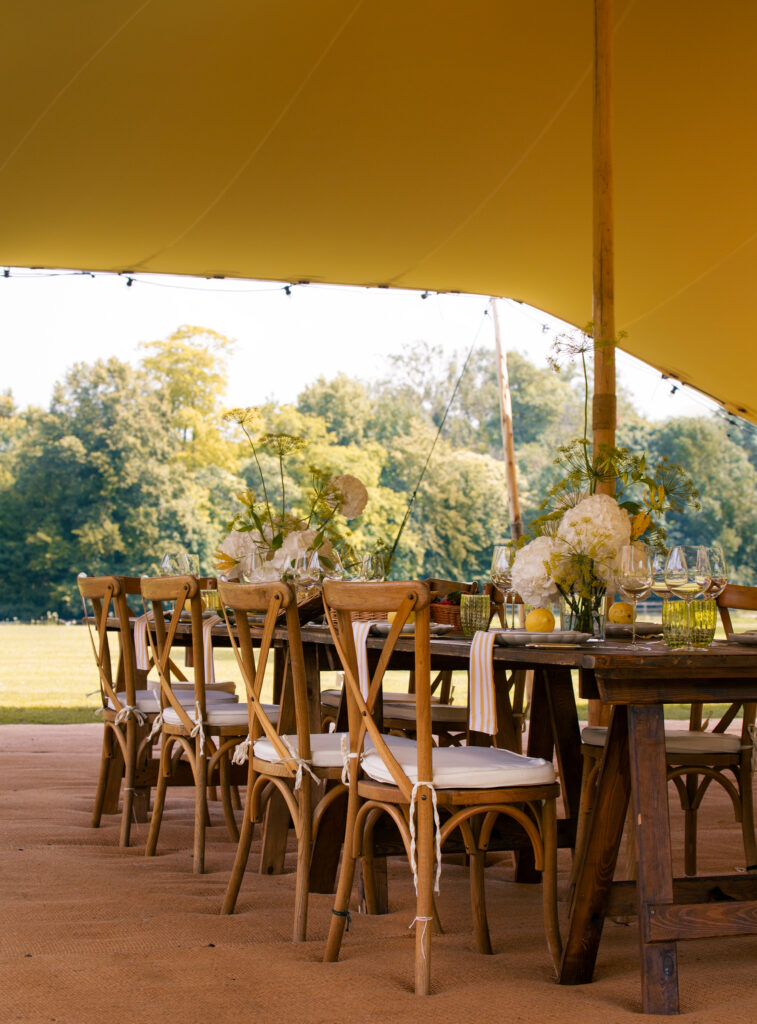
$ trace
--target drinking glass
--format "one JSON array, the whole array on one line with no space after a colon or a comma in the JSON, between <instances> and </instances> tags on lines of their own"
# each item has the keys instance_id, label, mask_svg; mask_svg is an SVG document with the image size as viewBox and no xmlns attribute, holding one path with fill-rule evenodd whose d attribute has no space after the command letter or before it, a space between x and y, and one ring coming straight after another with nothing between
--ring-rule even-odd
<instances>
[{"instance_id":1,"label":"drinking glass","mask_svg":"<svg viewBox=\"0 0 757 1024\"><path fill-rule=\"evenodd\" d=\"M505 626L508 627L508 603L507 598L513 594L511 574L515 551L513 544L502 544L494 547L490 573L490 581L504 594L505 606ZM515 606L510 602L513 610L513 629L515 625Z\"/></svg>"},{"instance_id":2,"label":"drinking glass","mask_svg":"<svg viewBox=\"0 0 757 1024\"><path fill-rule=\"evenodd\" d=\"M718 542L705 548L710 565L711 571L711 581L706 593L707 598L715 599L722 593L726 586L728 581L728 576L727 565L725 555L722 547Z\"/></svg>"},{"instance_id":3,"label":"drinking glass","mask_svg":"<svg viewBox=\"0 0 757 1024\"><path fill-rule=\"evenodd\" d=\"M192 575L199 576L199 556L195 554L191 554L184 551L168 552L163 555L160 566L161 571L161 575Z\"/></svg>"},{"instance_id":4,"label":"drinking glass","mask_svg":"<svg viewBox=\"0 0 757 1024\"><path fill-rule=\"evenodd\" d=\"M472 594L462 594L460 607L461 625L464 636L471 637L478 631L485 631L489 628L490 616L490 599L488 595Z\"/></svg>"},{"instance_id":5,"label":"drinking glass","mask_svg":"<svg viewBox=\"0 0 757 1024\"><path fill-rule=\"evenodd\" d=\"M671 597L663 602L662 617L663 638L666 645L669 649L683 648L686 644L689 626L688 621L688 607L685 602Z\"/></svg>"},{"instance_id":6,"label":"drinking glass","mask_svg":"<svg viewBox=\"0 0 757 1024\"><path fill-rule=\"evenodd\" d=\"M703 599L698 599L689 604L689 628L691 643L696 648L708 648L713 644L717 621L717 605L714 599L706 595Z\"/></svg>"},{"instance_id":7,"label":"drinking glass","mask_svg":"<svg viewBox=\"0 0 757 1024\"><path fill-rule=\"evenodd\" d=\"M712 582L712 572L705 547L701 545L677 545L670 549L666 563L665 581L671 593L683 600L687 606L687 635L686 650L692 650L688 605L698 596L705 592Z\"/></svg>"},{"instance_id":8,"label":"drinking glass","mask_svg":"<svg viewBox=\"0 0 757 1024\"><path fill-rule=\"evenodd\" d=\"M631 647L636 647L636 606L638 601L647 598L651 591L653 579L651 553L649 548L644 544L637 542L622 547L620 554L620 565L617 582L621 590L631 603L633 607L632 632L632 640Z\"/></svg>"},{"instance_id":9,"label":"drinking glass","mask_svg":"<svg viewBox=\"0 0 757 1024\"><path fill-rule=\"evenodd\" d=\"M361 580L366 581L383 581L386 576L386 571L384 558L383 554L375 552L370 552L362 555L361 566Z\"/></svg>"},{"instance_id":10,"label":"drinking glass","mask_svg":"<svg viewBox=\"0 0 757 1024\"><path fill-rule=\"evenodd\" d=\"M665 568L667 560L667 551L656 549L652 551L651 559L652 561L652 577L651 592L664 601L672 596L665 581Z\"/></svg>"}]
</instances>

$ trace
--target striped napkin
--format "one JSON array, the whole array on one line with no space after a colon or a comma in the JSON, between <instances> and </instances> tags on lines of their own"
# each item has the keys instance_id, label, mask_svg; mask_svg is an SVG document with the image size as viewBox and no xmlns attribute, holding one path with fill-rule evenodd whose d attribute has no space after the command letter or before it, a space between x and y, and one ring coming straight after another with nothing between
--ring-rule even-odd
<instances>
[{"instance_id":1,"label":"striped napkin","mask_svg":"<svg viewBox=\"0 0 757 1024\"><path fill-rule=\"evenodd\" d=\"M373 621L353 620L352 624L354 641L356 651L358 667L358 679L362 696L367 699L370 686L370 678L367 653L367 639L371 628L378 620Z\"/></svg>"},{"instance_id":2,"label":"striped napkin","mask_svg":"<svg viewBox=\"0 0 757 1024\"><path fill-rule=\"evenodd\" d=\"M202 629L204 660L204 667L205 683L206 687L215 683L215 673L213 653L212 631L213 627L223 621L221 617L217 615L213 615L204 619Z\"/></svg>"},{"instance_id":3,"label":"striped napkin","mask_svg":"<svg viewBox=\"0 0 757 1024\"><path fill-rule=\"evenodd\" d=\"M470 650L470 677L469 728L473 731L494 735L497 731L497 719L493 667L493 647L496 637L496 631L477 631L473 637Z\"/></svg>"},{"instance_id":4,"label":"striped napkin","mask_svg":"<svg viewBox=\"0 0 757 1024\"><path fill-rule=\"evenodd\" d=\"M148 643L147 631L148 627L148 618L152 618L151 613L146 613L134 619L134 625L133 636L134 640L136 668L140 671L147 671L150 666L150 653Z\"/></svg>"}]
</instances>

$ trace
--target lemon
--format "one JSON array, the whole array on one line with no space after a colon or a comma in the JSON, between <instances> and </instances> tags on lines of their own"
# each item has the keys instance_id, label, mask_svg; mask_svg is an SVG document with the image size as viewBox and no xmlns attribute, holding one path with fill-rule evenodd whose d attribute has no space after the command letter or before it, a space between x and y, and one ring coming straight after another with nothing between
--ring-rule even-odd
<instances>
[{"instance_id":1,"label":"lemon","mask_svg":"<svg viewBox=\"0 0 757 1024\"><path fill-rule=\"evenodd\" d=\"M555 626L555 619L553 613L547 609L537 608L531 610L528 614L525 621L525 627L528 632L552 632Z\"/></svg>"},{"instance_id":2,"label":"lemon","mask_svg":"<svg viewBox=\"0 0 757 1024\"><path fill-rule=\"evenodd\" d=\"M387 619L390 624L393 623L396 617L397 613L392 611L387 613ZM408 616L406 624L413 624L415 620L416 613L413 611L411 611Z\"/></svg>"},{"instance_id":3,"label":"lemon","mask_svg":"<svg viewBox=\"0 0 757 1024\"><path fill-rule=\"evenodd\" d=\"M617 624L631 624L633 620L633 608L631 604L627 602L616 602L611 605L609 610L608 617L610 623Z\"/></svg>"}]
</instances>

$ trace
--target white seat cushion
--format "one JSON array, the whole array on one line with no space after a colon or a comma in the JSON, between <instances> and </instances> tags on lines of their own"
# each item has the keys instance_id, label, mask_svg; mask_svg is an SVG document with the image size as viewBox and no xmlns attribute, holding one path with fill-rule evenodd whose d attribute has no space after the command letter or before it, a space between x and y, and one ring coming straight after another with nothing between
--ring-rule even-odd
<instances>
[{"instance_id":1,"label":"white seat cushion","mask_svg":"<svg viewBox=\"0 0 757 1024\"><path fill-rule=\"evenodd\" d=\"M239 726L246 731L248 724L248 708L246 703L238 704L207 705L207 719L206 724L210 726ZM164 723L176 725L182 724L176 711L172 708L168 708L164 713ZM277 706L265 706L271 710L267 712L272 719L276 718L278 714ZM196 721L195 710L187 708L187 712L193 723Z\"/></svg>"},{"instance_id":2,"label":"white seat cushion","mask_svg":"<svg viewBox=\"0 0 757 1024\"><path fill-rule=\"evenodd\" d=\"M447 747L432 749L433 783L437 789L478 789L549 784L555 782L555 772L552 764L540 758L532 758L497 748L471 747ZM368 751L363 759L362 764L363 772L375 781L394 784L394 780L379 755L374 751ZM416 746L414 741L404 741L412 745L391 750L412 783L418 781Z\"/></svg>"},{"instance_id":3,"label":"white seat cushion","mask_svg":"<svg viewBox=\"0 0 757 1024\"><path fill-rule=\"evenodd\" d=\"M466 727L468 719L468 708L464 706L440 704L434 704L431 709L432 724L455 724ZM385 701L383 710L385 719L389 719L415 723L416 719L416 708L415 703L402 702L396 703Z\"/></svg>"},{"instance_id":4,"label":"white seat cushion","mask_svg":"<svg viewBox=\"0 0 757 1024\"><path fill-rule=\"evenodd\" d=\"M311 734L310 738L311 750L311 764L315 767L330 768L343 766L342 739L349 734L334 732L335 733ZM261 737L254 743L254 755L261 760L272 762L280 760L268 737ZM403 749L415 750L415 742L404 737L385 736L386 742L394 752ZM298 751L297 735L289 735L285 737L294 751ZM372 749L372 742L366 736L365 749Z\"/></svg>"},{"instance_id":5,"label":"white seat cushion","mask_svg":"<svg viewBox=\"0 0 757 1024\"><path fill-rule=\"evenodd\" d=\"M136 706L145 713L153 713L159 711L160 699L158 691L148 690L136 690ZM206 692L206 706L221 704L233 704L238 703L238 695L222 691ZM183 707L194 708L194 689L188 690L174 691L175 695ZM112 700L108 697L108 707L114 708ZM123 703L125 699L125 695L119 695L119 699Z\"/></svg>"},{"instance_id":6,"label":"white seat cushion","mask_svg":"<svg viewBox=\"0 0 757 1024\"><path fill-rule=\"evenodd\" d=\"M741 737L732 734L681 730L665 730L666 753L671 754L710 754L737 753L741 747ZM582 731L582 742L592 746L604 746L606 741L607 727L586 727Z\"/></svg>"},{"instance_id":7,"label":"white seat cushion","mask_svg":"<svg viewBox=\"0 0 757 1024\"><path fill-rule=\"evenodd\" d=\"M399 691L388 691L383 694L384 703L415 703L415 694ZM328 689L321 691L321 701L323 705L334 708L338 707L342 693L341 689ZM437 705L440 699L432 694L431 699L432 704Z\"/></svg>"}]
</instances>

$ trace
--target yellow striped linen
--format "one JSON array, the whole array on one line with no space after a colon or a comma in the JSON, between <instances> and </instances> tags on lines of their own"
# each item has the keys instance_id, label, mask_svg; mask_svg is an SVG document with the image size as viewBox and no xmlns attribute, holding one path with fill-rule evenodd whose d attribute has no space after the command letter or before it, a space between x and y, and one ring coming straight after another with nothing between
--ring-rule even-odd
<instances>
[{"instance_id":1,"label":"yellow striped linen","mask_svg":"<svg viewBox=\"0 0 757 1024\"><path fill-rule=\"evenodd\" d=\"M366 700L370 687L370 678L367 653L367 640L371 627L377 623L373 621L357 620L352 622L353 635L357 658L358 670L358 679L362 696Z\"/></svg>"},{"instance_id":2,"label":"yellow striped linen","mask_svg":"<svg viewBox=\"0 0 757 1024\"><path fill-rule=\"evenodd\" d=\"M497 719L493 667L493 647L496 637L496 631L477 631L473 637L470 650L470 671L469 728L473 731L494 735L497 730Z\"/></svg>"},{"instance_id":3,"label":"yellow striped linen","mask_svg":"<svg viewBox=\"0 0 757 1024\"><path fill-rule=\"evenodd\" d=\"M203 637L204 665L205 685L207 686L215 684L215 675L213 651L212 632L213 627L223 621L219 615L212 615L203 620L202 633Z\"/></svg>"}]
</instances>

